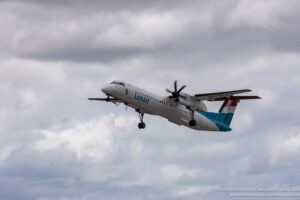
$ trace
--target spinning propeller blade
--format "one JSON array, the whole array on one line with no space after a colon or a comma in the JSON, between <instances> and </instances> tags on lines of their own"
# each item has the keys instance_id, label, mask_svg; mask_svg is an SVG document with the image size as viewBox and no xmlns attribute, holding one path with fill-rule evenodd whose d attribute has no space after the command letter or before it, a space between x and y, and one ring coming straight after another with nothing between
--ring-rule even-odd
<instances>
[{"instance_id":1,"label":"spinning propeller blade","mask_svg":"<svg viewBox=\"0 0 300 200\"><path fill-rule=\"evenodd\" d=\"M174 83L174 91L172 91L168 89L166 89L167 92L172 94L173 95L168 97L170 98L174 98L176 103L177 102L179 101L179 97L184 97L179 93L187 86L185 85L181 86L179 90L176 89L178 89L177 84L177 80L175 80Z\"/></svg>"}]
</instances>

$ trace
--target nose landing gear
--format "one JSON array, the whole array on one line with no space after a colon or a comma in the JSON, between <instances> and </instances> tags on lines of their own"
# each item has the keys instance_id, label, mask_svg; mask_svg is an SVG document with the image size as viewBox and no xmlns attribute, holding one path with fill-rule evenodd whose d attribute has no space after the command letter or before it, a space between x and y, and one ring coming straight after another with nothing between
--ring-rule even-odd
<instances>
[{"instance_id":1,"label":"nose landing gear","mask_svg":"<svg viewBox=\"0 0 300 200\"><path fill-rule=\"evenodd\" d=\"M143 121L144 113L143 113L139 111L136 111L139 113L139 117L141 122L139 123L138 124L138 128L141 129L145 129L146 125Z\"/></svg>"}]
</instances>

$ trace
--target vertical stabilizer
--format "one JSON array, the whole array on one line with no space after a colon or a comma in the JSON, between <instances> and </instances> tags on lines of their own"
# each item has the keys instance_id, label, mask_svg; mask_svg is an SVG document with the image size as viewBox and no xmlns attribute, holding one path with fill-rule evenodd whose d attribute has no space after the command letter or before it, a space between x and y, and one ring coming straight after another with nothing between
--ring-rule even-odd
<instances>
[{"instance_id":1,"label":"vertical stabilizer","mask_svg":"<svg viewBox=\"0 0 300 200\"><path fill-rule=\"evenodd\" d=\"M220 115L220 122L221 122L229 127L233 117L233 115L237 106L237 105L240 101L240 99L238 98L227 98L224 102L219 111Z\"/></svg>"},{"instance_id":2,"label":"vertical stabilizer","mask_svg":"<svg viewBox=\"0 0 300 200\"><path fill-rule=\"evenodd\" d=\"M214 122L219 129L219 131L231 131L230 125L235 111L237 106L240 101L241 100L260 99L260 97L256 96L233 96L229 97L225 97L216 99L215 101L224 101L219 111L219 113L205 112L198 112L201 114L206 117L213 122Z\"/></svg>"}]
</instances>

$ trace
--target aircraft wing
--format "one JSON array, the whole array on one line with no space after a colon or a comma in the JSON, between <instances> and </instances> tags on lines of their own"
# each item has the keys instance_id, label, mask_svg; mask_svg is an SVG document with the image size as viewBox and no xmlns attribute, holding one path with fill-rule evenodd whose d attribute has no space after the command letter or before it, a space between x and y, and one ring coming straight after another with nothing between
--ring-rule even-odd
<instances>
[{"instance_id":1,"label":"aircraft wing","mask_svg":"<svg viewBox=\"0 0 300 200\"><path fill-rule=\"evenodd\" d=\"M211 93L195 94L190 97L200 101L208 100L209 101L217 101L225 98L230 97L235 94L243 93L247 92L251 92L251 90L249 89L244 89L240 90L228 91L221 92Z\"/></svg>"}]
</instances>

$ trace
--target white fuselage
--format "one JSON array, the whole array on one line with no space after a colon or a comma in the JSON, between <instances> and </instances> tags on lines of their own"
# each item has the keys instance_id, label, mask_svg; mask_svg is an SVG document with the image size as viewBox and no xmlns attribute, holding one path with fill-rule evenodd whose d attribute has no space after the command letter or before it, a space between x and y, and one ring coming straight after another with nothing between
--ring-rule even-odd
<instances>
[{"instance_id":1,"label":"white fuselage","mask_svg":"<svg viewBox=\"0 0 300 200\"><path fill-rule=\"evenodd\" d=\"M186 107L179 103L177 103L172 99L165 97L159 96L129 84L125 82L124 86L115 84L109 84L102 88L102 91L109 96L114 97L125 103L127 105L135 109L139 112L146 113L154 115L158 115L165 118L174 123L178 125L183 125L197 130L218 131L218 127L211 121L204 116L196 112L194 114L194 118L198 124L195 126L189 126L189 122L191 119L191 113Z\"/></svg>"}]
</instances>

